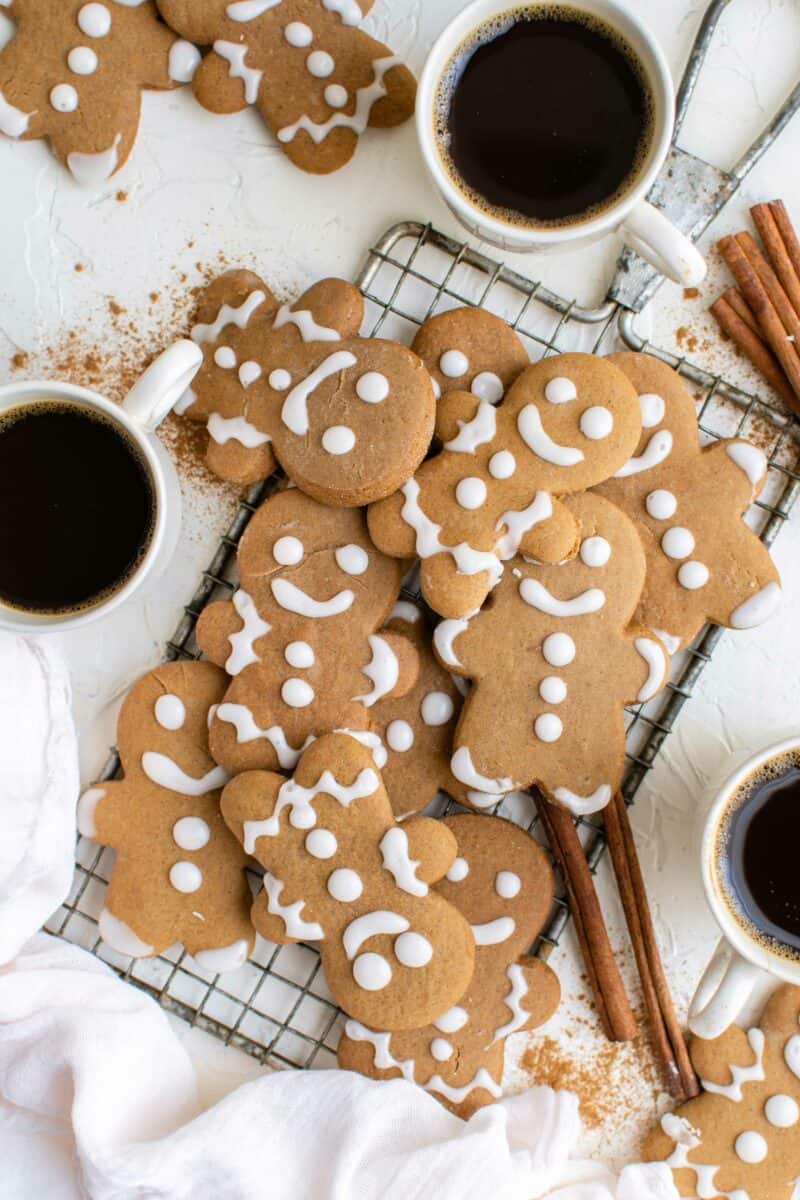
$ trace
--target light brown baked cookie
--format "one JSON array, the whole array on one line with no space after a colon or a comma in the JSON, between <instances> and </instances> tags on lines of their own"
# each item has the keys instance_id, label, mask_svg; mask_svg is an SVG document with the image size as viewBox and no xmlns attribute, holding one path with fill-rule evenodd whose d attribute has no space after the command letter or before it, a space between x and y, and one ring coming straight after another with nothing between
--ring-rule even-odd
<instances>
[{"instance_id":1,"label":"light brown baked cookie","mask_svg":"<svg viewBox=\"0 0 800 1200\"><path fill-rule=\"evenodd\" d=\"M186 39L211 48L194 80L196 98L213 113L232 113L254 105L275 134L279 145L295 165L316 175L332 172L346 164L355 152L359 136L369 127L388 128L404 123L414 112L416 86L413 76L390 49L357 27L372 5L370 0L241 0L157 0L165 20Z\"/></svg>"},{"instance_id":2,"label":"light brown baked cookie","mask_svg":"<svg viewBox=\"0 0 800 1200\"><path fill-rule=\"evenodd\" d=\"M449 669L473 680L454 739L453 774L469 789L468 800L478 808L496 803L498 795L537 784L548 798L580 815L603 809L621 782L625 759L624 704L653 698L667 679L668 658L661 642L645 629L629 625L645 582L645 557L634 525L622 511L597 494L587 493L564 502L580 531L580 550L574 559L562 565L534 564L519 557L511 562L484 609L472 618L447 620L436 628L434 643L440 659Z\"/></svg>"},{"instance_id":3,"label":"light brown baked cookie","mask_svg":"<svg viewBox=\"0 0 800 1200\"><path fill-rule=\"evenodd\" d=\"M381 1079L401 1076L426 1088L457 1115L465 1118L501 1096L505 1038L516 1032L537 1027L549 1019L558 1005L560 990L557 977L545 963L526 955L548 914L553 896L553 876L545 853L527 833L505 820L463 814L446 818L443 823L456 838L459 854L445 877L435 890L459 910L472 927L476 947L475 968L471 984L457 1004L435 1022L421 1029L392 1033L378 1032L351 1018L347 1022L338 1049L339 1066Z\"/></svg>"},{"instance_id":4,"label":"light brown baked cookie","mask_svg":"<svg viewBox=\"0 0 800 1200\"><path fill-rule=\"evenodd\" d=\"M647 579L636 621L659 632L671 654L689 643L708 621L738 630L759 625L775 611L781 597L779 577L766 548L741 518L761 490L768 470L764 452L742 439L722 440L701 448L693 399L679 374L650 355L623 352L609 359L629 377L641 399L643 433L634 457L598 489L636 521L647 557Z\"/></svg>"},{"instance_id":5,"label":"light brown baked cookie","mask_svg":"<svg viewBox=\"0 0 800 1200\"><path fill-rule=\"evenodd\" d=\"M230 829L266 869L264 888L255 901L252 915L255 926L269 941L317 941L328 985L338 1005L358 1020L391 1029L412 1028L437 1019L465 993L473 972L475 949L471 928L460 912L429 887L444 876L456 857L456 838L439 822L417 816L399 825L369 749L344 733L322 736L303 753L292 779L265 772L248 772L237 777L223 791L222 810Z\"/></svg>"},{"instance_id":6,"label":"light brown baked cookie","mask_svg":"<svg viewBox=\"0 0 800 1200\"><path fill-rule=\"evenodd\" d=\"M386 340L357 337L363 316L363 300L357 289L342 280L326 279L312 286L296 302L280 305L264 282L251 272L234 270L216 279L201 295L192 337L204 351L204 363L192 386L177 408L191 419L206 422L209 434L208 465L221 478L245 485L267 477L279 465L299 488L327 505L356 506L392 493L416 468L428 450L433 431L435 403L430 377L419 359L407 348Z\"/></svg>"},{"instance_id":7,"label":"light brown baked cookie","mask_svg":"<svg viewBox=\"0 0 800 1200\"><path fill-rule=\"evenodd\" d=\"M438 400L453 391L470 392L480 400L496 405L530 362L529 355L517 334L499 317L482 309L466 307L447 311L429 319L421 327L411 347L425 364L434 382L434 390ZM459 431L450 422L436 429L443 442L454 438Z\"/></svg>"},{"instance_id":8,"label":"light brown baked cookie","mask_svg":"<svg viewBox=\"0 0 800 1200\"><path fill-rule=\"evenodd\" d=\"M213 761L208 750L208 723L228 684L224 673L208 661L166 663L142 677L132 688L122 706L118 726L118 745L125 779L96 784L82 796L77 817L80 833L116 850L116 858L98 927L103 940L116 951L134 957L154 956L180 941L200 966L216 973L243 965L255 940L250 919L251 894L245 875L246 856L226 826L220 811L220 792L229 775Z\"/></svg>"},{"instance_id":9,"label":"light brown baked cookie","mask_svg":"<svg viewBox=\"0 0 800 1200\"><path fill-rule=\"evenodd\" d=\"M427 602L443 617L464 617L478 609L503 574L504 565L518 553L547 562L559 562L576 552L577 534L574 520L557 497L582 491L608 477L631 456L641 429L636 392L623 373L605 360L584 353L551 357L525 369L498 406L462 391L449 393L439 404L437 424L449 437L438 454L427 462L394 495L369 507L369 528L376 545L389 555L421 558L421 586Z\"/></svg>"},{"instance_id":10,"label":"light brown baked cookie","mask_svg":"<svg viewBox=\"0 0 800 1200\"><path fill-rule=\"evenodd\" d=\"M644 1160L669 1163L680 1196L730 1197L735 1200L793 1200L800 1167L800 988L784 986L771 997L757 1026L746 1032L735 1025L714 1041L692 1040L691 1057L705 1092L664 1117L644 1145Z\"/></svg>"}]
</instances>

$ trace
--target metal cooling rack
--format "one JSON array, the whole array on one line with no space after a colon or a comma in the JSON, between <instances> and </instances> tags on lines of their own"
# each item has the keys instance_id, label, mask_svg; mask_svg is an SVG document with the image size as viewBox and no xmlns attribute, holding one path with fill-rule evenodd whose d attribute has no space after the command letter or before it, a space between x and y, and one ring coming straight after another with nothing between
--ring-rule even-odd
<instances>
[{"instance_id":1,"label":"metal cooling rack","mask_svg":"<svg viewBox=\"0 0 800 1200\"><path fill-rule=\"evenodd\" d=\"M394 227L373 247L358 281L368 308L365 332L409 342L422 322L438 312L464 305L478 305L506 319L522 338L533 360L574 349L605 354L622 345L657 356L677 369L696 390L699 426L704 441L741 435L761 445L769 460L768 482L747 518L767 546L773 542L800 492L798 425L784 410L642 340L636 334L633 314L612 301L588 310L429 227L409 222ZM154 996L164 1008L270 1065L306 1068L333 1065L342 1017L328 991L314 946L275 946L259 938L251 960L240 970L214 978L177 947L153 959L131 960L115 953L98 938L97 923L114 855L81 837L77 845L75 878L69 898L46 926L52 932L95 953L129 981ZM631 804L723 634L717 627L707 629L692 648L676 657L669 687L651 703L627 709L627 766L622 793ZM231 577L237 546L251 516L274 482L249 491L166 647L165 659L199 657L194 631L198 615L210 601L235 590ZM524 793L506 797L496 810L544 840L533 799ZM569 918L568 903L560 893L534 952L545 958L557 945ZM590 865L595 869L605 851L605 839L599 821L578 820ZM120 768L114 752L100 778L110 779ZM456 806L445 798L434 809L437 816L453 810Z\"/></svg>"}]
</instances>

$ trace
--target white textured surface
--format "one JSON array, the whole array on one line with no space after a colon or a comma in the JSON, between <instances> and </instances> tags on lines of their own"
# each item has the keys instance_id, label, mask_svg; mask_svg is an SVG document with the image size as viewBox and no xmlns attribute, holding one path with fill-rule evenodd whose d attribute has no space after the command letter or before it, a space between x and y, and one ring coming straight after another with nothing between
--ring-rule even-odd
<instances>
[{"instance_id":1,"label":"white textured surface","mask_svg":"<svg viewBox=\"0 0 800 1200\"><path fill-rule=\"evenodd\" d=\"M367 134L351 166L329 179L309 179L292 168L251 113L220 119L203 112L185 92L145 96L139 143L124 171L96 195L80 190L52 160L44 144L0 142L4 244L0 296L0 378L11 377L10 357L21 350L31 354L29 373L48 370L35 356L75 330L125 350L125 341L109 316L109 297L127 309L143 338L164 339L163 305L149 301L149 293L173 294L183 273L189 286L199 281L195 263L211 264L222 250L228 262L254 266L287 293L326 273L354 274L368 241L401 217L427 218L456 234L455 224L423 176L412 125L392 134ZM716 935L702 899L696 853L705 790L738 748L774 739L791 723L797 707L800 630L795 599L800 585L800 520L783 531L776 553L789 602L765 629L726 638L640 796L634 818L660 937L681 1013ZM72 664L86 780L98 766L111 736L114 703L132 680L159 656L159 650L229 514L199 489L187 484L187 528L177 558L160 584L141 602L95 627L59 639ZM796 77L800 11L793 0L740 0L729 9L682 139L686 147L728 166L783 99ZM677 349L676 331L685 326L698 338L697 360L748 379L748 371L726 352L701 316L725 275L715 262L701 298L684 303L678 288L664 287L645 321L654 327L654 341ZM715 235L747 225L747 204L782 195L800 222L800 124L795 122L755 171L714 229ZM428 44L461 0L380 0L369 23L419 69ZM562 1039L566 1054L589 1065L601 1050L571 937L553 962L561 976L566 1001L547 1033ZM602 298L618 247L613 237L587 253L519 262L522 270L589 304ZM704 5L678 0L651 0L646 14L678 75ZM186 1031L186 1041L203 1065L210 1093L219 1094L254 1071L251 1062ZM636 1119L606 1120L587 1140L611 1157L627 1154L648 1122L651 1088L643 1083ZM608 1073L625 1106L626 1051ZM599 878L615 938L621 923L602 870Z\"/></svg>"}]
</instances>

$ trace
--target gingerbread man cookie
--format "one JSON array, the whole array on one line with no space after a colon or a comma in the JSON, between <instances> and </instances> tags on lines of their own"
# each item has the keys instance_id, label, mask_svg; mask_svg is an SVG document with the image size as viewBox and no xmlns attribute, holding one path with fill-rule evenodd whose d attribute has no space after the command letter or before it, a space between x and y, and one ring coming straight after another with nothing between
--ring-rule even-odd
<instances>
[{"instance_id":1,"label":"gingerbread man cookie","mask_svg":"<svg viewBox=\"0 0 800 1200\"><path fill-rule=\"evenodd\" d=\"M547 965L525 954L543 925L553 897L553 876L545 853L527 833L501 818L460 815L446 818L443 823L457 839L458 855L443 881L436 885L436 891L460 911L471 925L476 945L475 970L468 990L451 1009L425 1028L393 1033L375 1031L350 1017L337 1050L340 1066L379 1079L401 1076L422 1086L464 1119L501 1096L505 1039L513 1033L542 1025L558 1007L560 990L557 978Z\"/></svg>"},{"instance_id":2,"label":"gingerbread man cookie","mask_svg":"<svg viewBox=\"0 0 800 1200\"><path fill-rule=\"evenodd\" d=\"M240 586L231 601L220 601L204 609L197 627L197 639L205 654L233 678L211 724L210 743L213 758L233 773L247 769L292 769L310 738L338 729L362 731L364 740L376 750L378 766L386 760L379 738L370 732L370 711L380 700L406 694L416 681L420 662L414 643L398 631L382 629L398 596L402 565L378 552L370 541L363 510L328 508L292 487L271 497L258 509L241 541L238 554Z\"/></svg>"},{"instance_id":3,"label":"gingerbread man cookie","mask_svg":"<svg viewBox=\"0 0 800 1200\"><path fill-rule=\"evenodd\" d=\"M272 474L278 463L299 488L328 505L356 506L390 494L414 471L428 450L434 426L435 402L430 379L421 361L408 349L390 341L357 337L363 317L363 300L356 287L334 278L313 285L298 301L280 306L265 283L248 271L233 271L218 278L204 291L191 337L204 349L204 365L177 410L207 424L209 435L208 464L221 478L249 484Z\"/></svg>"},{"instance_id":4,"label":"gingerbread man cookie","mask_svg":"<svg viewBox=\"0 0 800 1200\"><path fill-rule=\"evenodd\" d=\"M376 545L389 555L421 558L421 583L424 596L434 610L446 617L464 617L476 611L503 574L504 564L518 553L543 561L558 562L574 554L578 534L568 510L555 497L581 491L608 477L628 460L637 442L641 426L637 395L625 375L610 363L590 355L570 354L549 358L525 369L498 406L471 393L451 392L439 403L436 432L444 443L441 452L427 462L392 496L370 507L369 528Z\"/></svg>"},{"instance_id":5,"label":"gingerbread man cookie","mask_svg":"<svg viewBox=\"0 0 800 1200\"><path fill-rule=\"evenodd\" d=\"M232 113L254 105L275 134L279 145L295 165L310 173L323 174L337 170L350 160L366 127L387 128L404 123L414 112L416 85L412 75L391 50L357 27L372 6L370 0L157 0L165 20L186 39L211 49L194 79L194 93L203 106L215 113Z\"/></svg>"},{"instance_id":6,"label":"gingerbread man cookie","mask_svg":"<svg viewBox=\"0 0 800 1200\"><path fill-rule=\"evenodd\" d=\"M738 630L757 626L773 614L781 599L780 579L766 548L741 518L760 492L767 474L767 460L760 449L743 440L721 440L701 449L693 399L678 373L649 355L625 353L611 356L611 361L630 378L641 399L643 434L634 457L597 489L635 519L647 556L647 579L636 621L659 632L671 654L689 643L708 621Z\"/></svg>"},{"instance_id":7,"label":"gingerbread man cookie","mask_svg":"<svg viewBox=\"0 0 800 1200\"><path fill-rule=\"evenodd\" d=\"M481 401L496 405L530 362L528 354L518 335L498 316L479 308L461 308L441 313L425 322L421 327L411 347L425 364L433 380L435 392L438 400L453 391L470 392Z\"/></svg>"},{"instance_id":8,"label":"gingerbread man cookie","mask_svg":"<svg viewBox=\"0 0 800 1200\"><path fill-rule=\"evenodd\" d=\"M151 957L180 941L200 966L215 973L239 967L246 961L254 939L250 917L251 895L245 874L246 856L224 823L218 802L228 774L214 763L208 751L208 723L228 684L223 672L206 661L163 664L140 679L123 702L118 725L118 744L125 779L100 783L84 793L79 804L78 825L81 834L116 850L116 859L99 922L99 933L110 947L130 957Z\"/></svg>"},{"instance_id":9,"label":"gingerbread man cookie","mask_svg":"<svg viewBox=\"0 0 800 1200\"><path fill-rule=\"evenodd\" d=\"M633 522L607 500L589 492L564 502L581 531L578 556L563 565L533 564L519 557L510 565L483 611L469 619L450 619L437 626L434 642L439 658L451 670L473 680L456 733L451 767L456 778L469 788L468 799L476 808L495 804L499 795L537 784L548 798L581 816L604 808L621 782L625 759L624 704L650 700L666 682L669 661L662 643L645 629L629 625L645 583L645 557Z\"/></svg>"},{"instance_id":10,"label":"gingerbread man cookie","mask_svg":"<svg viewBox=\"0 0 800 1200\"><path fill-rule=\"evenodd\" d=\"M329 734L314 742L303 754L292 779L266 772L248 772L235 778L224 790L221 810L233 833L266 869L264 888L254 903L252 915L256 928L270 941L318 941L327 982L338 1005L358 1020L389 1030L412 1028L438 1019L465 993L472 975L476 951L470 925L450 903L430 889L451 867L456 856L456 838L439 822L417 816L399 825L369 749L346 734Z\"/></svg>"},{"instance_id":11,"label":"gingerbread man cookie","mask_svg":"<svg viewBox=\"0 0 800 1200\"><path fill-rule=\"evenodd\" d=\"M92 185L102 184L125 163L133 147L139 123L141 88L168 89L190 81L201 59L196 47L175 37L160 19L154 0L91 0L3 0L4 9L18 25L12 41L0 53L0 132L14 138L29 139L47 138L56 156L79 182Z\"/></svg>"},{"instance_id":12,"label":"gingerbread man cookie","mask_svg":"<svg viewBox=\"0 0 800 1200\"><path fill-rule=\"evenodd\" d=\"M690 1055L705 1092L661 1119L661 1127L646 1140L644 1160L668 1163L681 1197L727 1197L731 1200L790 1200L797 1195L796 1186L800 1170L800 988L785 985L772 995L758 1025L747 1032L735 1025L719 1038L709 1041L694 1038Z\"/></svg>"}]
</instances>

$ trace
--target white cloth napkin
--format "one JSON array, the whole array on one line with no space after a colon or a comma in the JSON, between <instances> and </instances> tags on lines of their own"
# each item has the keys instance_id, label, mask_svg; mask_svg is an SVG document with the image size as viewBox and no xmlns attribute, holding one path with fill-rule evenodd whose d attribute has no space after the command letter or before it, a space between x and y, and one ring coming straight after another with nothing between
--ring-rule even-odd
<instances>
[{"instance_id":1,"label":"white cloth napkin","mask_svg":"<svg viewBox=\"0 0 800 1200\"><path fill-rule=\"evenodd\" d=\"M34 930L67 893L71 873L77 781L76 754L64 668L46 644L0 639L0 699L10 718L0 722L0 947L0 1150L3 1200L29 1200L55 1191L30 1190L27 1180L42 1178L37 1151L43 1137L59 1143L63 1166L75 1156L82 1194L93 1200L426 1200L530 1200L547 1195L550 1200L678 1200L669 1171L663 1166L629 1166L618 1180L598 1164L569 1162L579 1131L577 1099L540 1087L481 1110L466 1124L452 1115L427 1093L402 1080L381 1084L341 1071L271 1073L239 1088L209 1110L200 1112L193 1064L158 1005L87 953Z\"/></svg>"}]
</instances>

